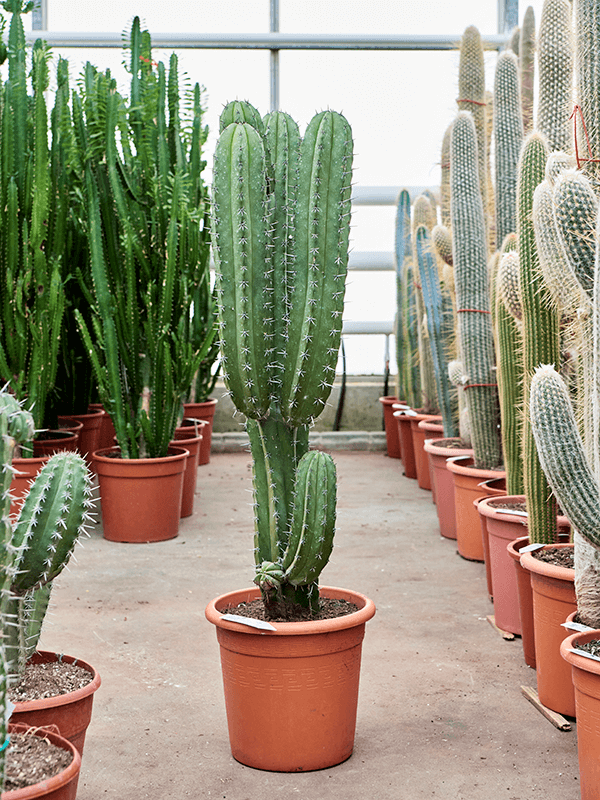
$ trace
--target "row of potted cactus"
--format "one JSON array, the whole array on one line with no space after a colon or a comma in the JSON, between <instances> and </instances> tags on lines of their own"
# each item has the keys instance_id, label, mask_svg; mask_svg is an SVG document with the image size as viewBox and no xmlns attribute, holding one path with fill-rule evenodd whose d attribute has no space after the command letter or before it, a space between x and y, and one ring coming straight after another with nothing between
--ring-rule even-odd
<instances>
[{"instance_id":1,"label":"row of potted cactus","mask_svg":"<svg viewBox=\"0 0 600 800\"><path fill-rule=\"evenodd\" d=\"M531 47L524 45L533 32L533 13L528 10L526 26L497 59L494 92L486 98L483 83L483 51L477 29L466 30L461 49L458 111L442 147L442 223L433 229L425 223L413 233L423 248L407 258L404 239L399 236L398 397L441 413L446 428L447 406L439 380L437 402L432 405L423 383L423 367L430 358L441 368L440 351L460 360L446 370L459 375L457 407L466 412L468 425L461 424L462 444L472 446L471 463L505 476L508 500L525 499L528 541L545 550L559 541L559 508L573 528L574 566L567 577L570 587L558 602L560 620L552 620L553 664L537 670L540 702L580 721L579 745L583 800L596 797L599 774L592 747L600 748L600 731L592 722L600 697L600 687L592 689L592 675L600 682L595 662L577 651L577 644L600 639L597 511L600 493L598 437L598 264L598 99L595 79L600 31L597 26L595 1L545 0L537 44L540 93L536 120L532 120L528 97L531 83ZM423 271L431 260L429 240L436 244L437 307L442 308L443 289L453 293L454 337L435 332L429 317L434 306L428 305L429 354L423 353L408 334L412 314L420 312L411 295L428 295ZM445 467L454 474L455 530L460 555L488 561L484 537L478 554L465 541L470 516L474 539L480 539L476 500L483 474L452 457ZM488 173L485 110L493 106L494 175L495 203L484 183ZM589 632L572 634L560 627L570 607ZM473 471L473 489L461 517L458 485ZM554 700L546 683L548 671L560 674L565 692ZM536 614L536 643L540 645L542 634L542 613ZM532 555L520 555L521 563L537 573ZM420 384L415 383L415 352L421 361ZM425 446L430 453L443 449L442 439ZM398 218L411 212L401 195ZM543 567L544 592L553 580ZM444 504L437 502L441 527ZM510 564L505 545L501 557ZM570 686L572 665L575 694ZM422 311L415 327L422 328ZM398 416L410 413L399 407Z\"/></svg>"}]
</instances>

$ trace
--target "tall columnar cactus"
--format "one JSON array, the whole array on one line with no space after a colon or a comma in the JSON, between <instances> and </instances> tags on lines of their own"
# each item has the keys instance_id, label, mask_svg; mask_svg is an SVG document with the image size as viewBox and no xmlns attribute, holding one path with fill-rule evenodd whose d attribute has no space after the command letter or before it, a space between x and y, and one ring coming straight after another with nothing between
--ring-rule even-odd
<instances>
[{"instance_id":1,"label":"tall columnar cactus","mask_svg":"<svg viewBox=\"0 0 600 800\"><path fill-rule=\"evenodd\" d=\"M517 165L523 138L523 129L520 99L517 57L507 50L500 55L496 66L494 88L495 187L496 233L498 244L502 246L507 235L516 232L516 201Z\"/></svg>"},{"instance_id":2,"label":"tall columnar cactus","mask_svg":"<svg viewBox=\"0 0 600 800\"><path fill-rule=\"evenodd\" d=\"M268 118L266 130L246 108L243 121L236 121L229 105L224 112L225 122L215 152L213 188L213 234L223 371L234 405L246 416L254 469L256 578L269 616L288 616L299 606L314 612L318 607L318 577L331 552L335 515L335 472L330 456L308 451L308 426L323 408L331 390L339 350L348 251L352 149L351 129L342 115L329 111L314 115L302 140L287 114ZM277 240L284 231L286 246Z\"/></svg>"},{"instance_id":3,"label":"tall columnar cactus","mask_svg":"<svg viewBox=\"0 0 600 800\"><path fill-rule=\"evenodd\" d=\"M449 124L444 133L441 151L441 165L440 198L441 223L444 227L449 228L451 223L451 206L450 183L450 145L452 124Z\"/></svg>"},{"instance_id":4,"label":"tall columnar cactus","mask_svg":"<svg viewBox=\"0 0 600 800\"><path fill-rule=\"evenodd\" d=\"M573 108L573 44L571 3L567 0L545 0L542 9L539 31L538 52L539 78L539 89L537 129L547 139L550 151L571 151L573 146L573 126L570 118Z\"/></svg>"},{"instance_id":5,"label":"tall columnar cactus","mask_svg":"<svg viewBox=\"0 0 600 800\"><path fill-rule=\"evenodd\" d=\"M5 387L0 392L0 451L2 482L2 516L1 521L2 537L0 567L0 620L4 640L0 649L0 744L7 741L7 688L9 680L16 683L29 655L36 647L48 600L51 582L67 563L75 543L91 519L91 478L83 458L74 453L60 453L51 457L34 482L14 526L10 518L10 482L14 471L11 463L15 446L31 439L35 427L32 415L25 411ZM5 747L0 748L0 787L4 781ZM43 595L43 602L36 602L36 596Z\"/></svg>"},{"instance_id":6,"label":"tall columnar cactus","mask_svg":"<svg viewBox=\"0 0 600 800\"><path fill-rule=\"evenodd\" d=\"M530 382L534 371L540 363L550 363L558 366L560 362L559 312L553 304L541 272L532 219L533 200L536 187L544 180L546 161L548 155L546 141L534 131L524 142L519 168L518 205L518 248L520 267L520 286L523 320L524 393L525 407L523 434L524 483L528 514L528 530L531 541L548 543L556 540L556 523L557 507L540 464L532 433L528 410Z\"/></svg>"},{"instance_id":7,"label":"tall columnar cactus","mask_svg":"<svg viewBox=\"0 0 600 800\"><path fill-rule=\"evenodd\" d=\"M523 375L522 344L520 320L520 296L518 290L519 264L516 248L516 232L507 236L502 247L502 253L496 277L496 309L495 318L498 384L501 415L501 428L502 446L506 475L507 493L511 495L520 495L524 493L522 459L522 437ZM519 318L514 312L518 309Z\"/></svg>"},{"instance_id":8,"label":"tall columnar cactus","mask_svg":"<svg viewBox=\"0 0 600 800\"><path fill-rule=\"evenodd\" d=\"M436 219L435 212L426 195L422 194L415 200L412 216L412 261L415 266L414 285L415 308L417 321L418 359L420 374L421 397L417 407L425 413L434 414L439 414L439 401L437 395L437 388L426 317L426 312L420 276L420 268L416 239L417 228L422 225L430 232L435 225Z\"/></svg>"},{"instance_id":9,"label":"tall columnar cactus","mask_svg":"<svg viewBox=\"0 0 600 800\"><path fill-rule=\"evenodd\" d=\"M461 39L459 69L459 84L457 104L459 111L470 112L473 118L476 132L477 144L477 170L483 209L485 227L487 232L488 206L488 197L487 178L488 174L487 153L487 142L485 76L485 66L482 41L479 30L473 26L469 26L465 30Z\"/></svg>"},{"instance_id":10,"label":"tall columnar cactus","mask_svg":"<svg viewBox=\"0 0 600 800\"><path fill-rule=\"evenodd\" d=\"M525 134L530 133L534 126L533 114L534 110L534 86L536 41L535 32L535 16L533 7L529 6L525 13L519 39L519 62L523 124Z\"/></svg>"},{"instance_id":11,"label":"tall columnar cactus","mask_svg":"<svg viewBox=\"0 0 600 800\"><path fill-rule=\"evenodd\" d=\"M450 348L450 340L454 332L452 309L445 304L438 273L437 264L430 233L425 225L418 225L415 234L417 260L428 334L428 341L434 373L439 410L442 417L445 437L454 437L458 435L457 402L451 388L448 373L448 355Z\"/></svg>"},{"instance_id":12,"label":"tall columnar cactus","mask_svg":"<svg viewBox=\"0 0 600 800\"><path fill-rule=\"evenodd\" d=\"M463 380L468 405L475 465L484 468L498 467L502 460L499 431L498 387L495 373L493 333L489 295L486 233L478 174L477 140L474 123L469 112L460 112L456 118L452 129L451 162L453 256L455 276L459 342L464 374Z\"/></svg>"},{"instance_id":13,"label":"tall columnar cactus","mask_svg":"<svg viewBox=\"0 0 600 800\"><path fill-rule=\"evenodd\" d=\"M411 224L410 220L411 208L410 196L407 190L403 188L398 197L395 226L396 303L395 330L397 375L396 380L396 397L405 401L412 392L408 387L412 383L411 376L412 365L416 358L415 352L416 342L412 342L412 333L406 319L408 312L407 306L408 296L406 277L408 265L412 257L411 234Z\"/></svg>"},{"instance_id":14,"label":"tall columnar cactus","mask_svg":"<svg viewBox=\"0 0 600 800\"><path fill-rule=\"evenodd\" d=\"M579 0L575 5L576 67L576 94L581 113L576 115L578 153L582 170L592 181L596 192L600 192L600 96L598 92L598 61L600 50L600 21L595 0Z\"/></svg>"}]
</instances>

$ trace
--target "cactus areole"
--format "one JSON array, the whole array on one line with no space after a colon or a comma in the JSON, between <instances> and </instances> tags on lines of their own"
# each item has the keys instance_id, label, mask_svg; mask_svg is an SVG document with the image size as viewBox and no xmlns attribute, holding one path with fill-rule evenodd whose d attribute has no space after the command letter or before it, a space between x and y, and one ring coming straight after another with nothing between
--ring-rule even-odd
<instances>
[{"instance_id":1,"label":"cactus areole","mask_svg":"<svg viewBox=\"0 0 600 800\"><path fill-rule=\"evenodd\" d=\"M320 112L311 120L301 140L296 123L284 112L273 112L264 118L248 103L235 102L224 108L215 155L213 185L213 237L223 374L235 407L246 417L252 452L254 480L256 578L269 616L289 618L291 608L318 609L318 578L331 553L335 523L335 468L329 455L308 451L308 427L323 409L333 386L340 342L348 251L353 140L349 124L342 115L332 111Z\"/></svg>"}]
</instances>

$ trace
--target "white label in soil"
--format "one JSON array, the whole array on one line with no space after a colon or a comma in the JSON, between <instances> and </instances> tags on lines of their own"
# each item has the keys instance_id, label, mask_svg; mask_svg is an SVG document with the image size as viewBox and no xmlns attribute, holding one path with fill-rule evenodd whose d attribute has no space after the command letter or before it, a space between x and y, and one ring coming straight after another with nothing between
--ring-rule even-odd
<instances>
[{"instance_id":1,"label":"white label in soil","mask_svg":"<svg viewBox=\"0 0 600 800\"><path fill-rule=\"evenodd\" d=\"M227 613L220 617L224 620L242 624L251 627L262 630L276 631L275 627L266 621L245 617L239 615Z\"/></svg>"}]
</instances>

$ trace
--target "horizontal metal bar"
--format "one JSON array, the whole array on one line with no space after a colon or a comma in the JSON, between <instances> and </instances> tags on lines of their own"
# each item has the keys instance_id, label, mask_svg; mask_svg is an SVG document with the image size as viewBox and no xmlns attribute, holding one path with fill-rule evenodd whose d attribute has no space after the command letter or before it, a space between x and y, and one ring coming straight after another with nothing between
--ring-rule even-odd
<instances>
[{"instance_id":1,"label":"horizontal metal bar","mask_svg":"<svg viewBox=\"0 0 600 800\"><path fill-rule=\"evenodd\" d=\"M353 187L351 200L354 205L368 206L375 205L396 205L400 191L406 189L409 193L411 200L414 201L419 195L425 191L432 191L436 196L439 195L439 186L422 186L357 186Z\"/></svg>"},{"instance_id":2,"label":"horizontal metal bar","mask_svg":"<svg viewBox=\"0 0 600 800\"><path fill-rule=\"evenodd\" d=\"M358 271L395 271L395 257L393 252L385 251L354 251L349 253L349 260L348 269Z\"/></svg>"},{"instance_id":3,"label":"horizontal metal bar","mask_svg":"<svg viewBox=\"0 0 600 800\"><path fill-rule=\"evenodd\" d=\"M287 49L322 50L435 50L442 51L458 49L462 35L402 35L288 34L279 32L250 34L210 33L152 33L152 44L154 48L171 49L250 49L282 50ZM52 47L97 48L123 48L122 34L113 32L65 32L48 30L43 32L43 37ZM497 50L504 48L508 40L506 35L494 34L482 37L484 49ZM27 42L31 43L41 36L42 31L26 31Z\"/></svg>"},{"instance_id":4,"label":"horizontal metal bar","mask_svg":"<svg viewBox=\"0 0 600 800\"><path fill-rule=\"evenodd\" d=\"M355 335L365 334L392 335L394 332L394 325L393 321L350 321L344 320L343 325L342 334L348 334Z\"/></svg>"}]
</instances>

